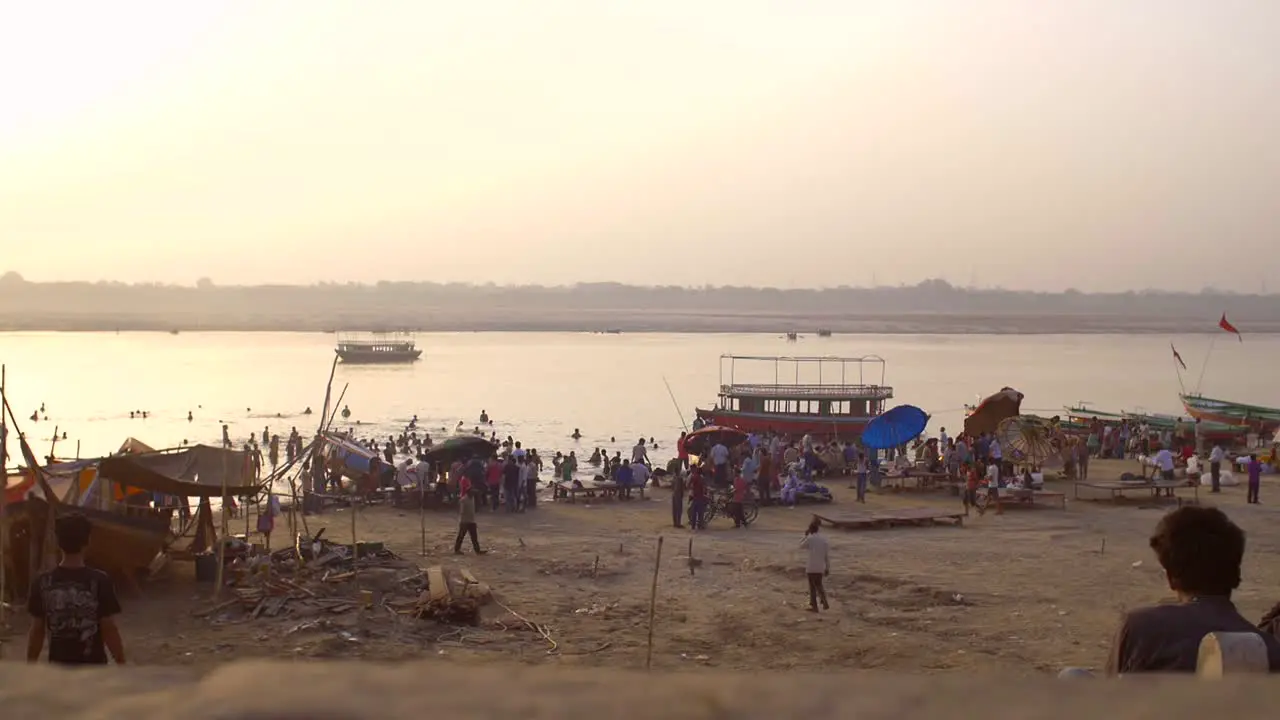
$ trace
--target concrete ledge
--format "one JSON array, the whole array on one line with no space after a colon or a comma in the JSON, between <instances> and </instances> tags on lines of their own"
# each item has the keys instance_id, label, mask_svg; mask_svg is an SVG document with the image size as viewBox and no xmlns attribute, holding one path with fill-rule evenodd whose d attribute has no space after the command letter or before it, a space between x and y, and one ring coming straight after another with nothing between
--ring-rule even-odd
<instances>
[{"instance_id":1,"label":"concrete ledge","mask_svg":"<svg viewBox=\"0 0 1280 720\"><path fill-rule=\"evenodd\" d=\"M201 677L190 671L160 668L65 670L9 662L0 664L0 706L4 718L106 718L210 720L324 720L416 718L650 718L666 720L731 717L740 720L790 718L982 718L986 720L1038 720L1113 717L1128 720L1224 717L1235 719L1274 717L1280 678L1242 676L1211 682L1193 677L1129 678L1122 681L1003 680L997 677L951 676L907 676L858 672L835 674L690 672L681 674L542 668L505 665L471 666L430 661L406 664L237 662Z\"/></svg>"}]
</instances>

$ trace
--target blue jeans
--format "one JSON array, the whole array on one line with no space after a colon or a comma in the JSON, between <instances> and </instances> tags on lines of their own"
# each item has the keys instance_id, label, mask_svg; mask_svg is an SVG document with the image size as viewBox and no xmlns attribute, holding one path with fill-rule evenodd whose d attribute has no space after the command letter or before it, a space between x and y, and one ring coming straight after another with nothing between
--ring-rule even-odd
<instances>
[{"instance_id":1,"label":"blue jeans","mask_svg":"<svg viewBox=\"0 0 1280 720\"><path fill-rule=\"evenodd\" d=\"M690 503L690 524L693 529L702 529L704 525L704 519L706 500L694 500Z\"/></svg>"},{"instance_id":2,"label":"blue jeans","mask_svg":"<svg viewBox=\"0 0 1280 720\"><path fill-rule=\"evenodd\" d=\"M857 502L865 502L865 498L867 489L867 472L859 472L857 475Z\"/></svg>"},{"instance_id":3,"label":"blue jeans","mask_svg":"<svg viewBox=\"0 0 1280 720\"><path fill-rule=\"evenodd\" d=\"M518 486L512 485L507 485L505 488L505 502L507 511L514 513L517 509Z\"/></svg>"}]
</instances>

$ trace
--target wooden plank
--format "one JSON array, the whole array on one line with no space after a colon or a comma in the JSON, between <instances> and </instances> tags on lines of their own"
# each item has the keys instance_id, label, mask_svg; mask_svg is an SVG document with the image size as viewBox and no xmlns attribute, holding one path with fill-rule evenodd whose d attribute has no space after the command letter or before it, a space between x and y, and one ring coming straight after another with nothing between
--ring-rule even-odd
<instances>
[{"instance_id":1,"label":"wooden plank","mask_svg":"<svg viewBox=\"0 0 1280 720\"><path fill-rule=\"evenodd\" d=\"M432 602L440 602L445 603L449 602L451 596L442 566L432 566L427 569L427 574L430 598Z\"/></svg>"}]
</instances>

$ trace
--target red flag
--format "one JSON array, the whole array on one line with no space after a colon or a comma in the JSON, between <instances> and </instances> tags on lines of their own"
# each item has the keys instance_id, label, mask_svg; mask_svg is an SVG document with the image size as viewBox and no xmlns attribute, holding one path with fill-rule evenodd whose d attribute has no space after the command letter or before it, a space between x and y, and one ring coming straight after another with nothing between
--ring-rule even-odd
<instances>
[{"instance_id":1,"label":"red flag","mask_svg":"<svg viewBox=\"0 0 1280 720\"><path fill-rule=\"evenodd\" d=\"M1219 326L1223 330L1237 335L1238 340L1242 342L1242 337L1238 329L1230 323L1224 313L1220 319Z\"/></svg>"},{"instance_id":2,"label":"red flag","mask_svg":"<svg viewBox=\"0 0 1280 720\"><path fill-rule=\"evenodd\" d=\"M1171 342L1171 349L1174 357L1177 362L1184 371L1188 368L1182 358Z\"/></svg>"}]
</instances>

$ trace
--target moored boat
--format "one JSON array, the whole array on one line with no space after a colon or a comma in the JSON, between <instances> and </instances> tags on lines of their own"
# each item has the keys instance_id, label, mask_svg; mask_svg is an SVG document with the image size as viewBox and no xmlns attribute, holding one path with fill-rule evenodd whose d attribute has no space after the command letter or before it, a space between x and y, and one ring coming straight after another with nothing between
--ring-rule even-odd
<instances>
[{"instance_id":1,"label":"moored boat","mask_svg":"<svg viewBox=\"0 0 1280 720\"><path fill-rule=\"evenodd\" d=\"M365 334L339 334L335 352L344 363L357 364L412 363L419 359L423 351L416 347L416 342L411 334L400 332L394 333L376 332Z\"/></svg>"},{"instance_id":2,"label":"moored boat","mask_svg":"<svg viewBox=\"0 0 1280 720\"><path fill-rule=\"evenodd\" d=\"M884 384L885 361L876 355L853 358L829 357L767 357L724 355L721 359L720 386L717 404L711 409L697 409L697 416L702 423L734 427L747 432L774 432L792 435L810 434L835 437L846 440L858 437L869 422L884 412L886 403L893 397L893 389ZM736 371L739 364L758 368L772 365L773 382L738 382ZM783 368L794 381L783 381ZM817 377L805 381L806 370Z\"/></svg>"},{"instance_id":3,"label":"moored boat","mask_svg":"<svg viewBox=\"0 0 1280 720\"><path fill-rule=\"evenodd\" d=\"M1253 405L1218 399L1204 397L1200 395L1186 393L1179 396L1189 415L1199 420L1249 428L1263 434L1274 432L1280 428L1280 408Z\"/></svg>"}]
</instances>

